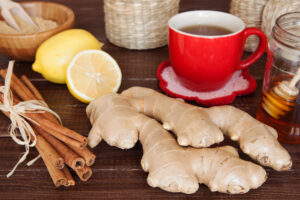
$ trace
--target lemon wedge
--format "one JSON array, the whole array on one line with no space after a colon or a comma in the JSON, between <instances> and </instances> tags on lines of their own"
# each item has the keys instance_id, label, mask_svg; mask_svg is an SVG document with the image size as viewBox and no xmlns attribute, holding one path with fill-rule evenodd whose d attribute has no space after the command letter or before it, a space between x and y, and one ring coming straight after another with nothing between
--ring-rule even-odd
<instances>
[{"instance_id":1,"label":"lemon wedge","mask_svg":"<svg viewBox=\"0 0 300 200\"><path fill-rule=\"evenodd\" d=\"M122 77L121 71L116 61L107 53L103 51L99 50L86 50L78 53L72 60L68 66L67 70L66 79L67 85L70 92L75 98L84 103L88 103L99 96L106 93L117 92L119 88L121 83Z\"/></svg>"}]
</instances>

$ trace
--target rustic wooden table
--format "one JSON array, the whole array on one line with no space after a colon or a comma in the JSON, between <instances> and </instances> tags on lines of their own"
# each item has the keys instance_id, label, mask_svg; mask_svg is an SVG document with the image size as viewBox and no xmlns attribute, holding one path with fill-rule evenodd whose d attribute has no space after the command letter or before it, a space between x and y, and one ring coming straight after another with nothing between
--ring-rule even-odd
<instances>
[{"instance_id":1,"label":"rustic wooden table","mask_svg":"<svg viewBox=\"0 0 300 200\"><path fill-rule=\"evenodd\" d=\"M23 163L11 178L7 179L5 175L10 171L24 150L24 148L15 144L8 136L9 121L4 115L0 114L0 199L89 199L198 199L300 199L300 146L283 144L291 154L294 164L292 170L285 172L277 172L267 167L268 179L263 186L244 195L230 195L210 192L203 184L195 194L189 195L169 193L157 188L152 188L145 183L147 175L140 166L140 160L142 156L142 149L140 144L130 150L125 151L109 146L104 142L92 151L97 155L96 163L93 167L93 177L86 183L80 181L76 177L76 186L71 188L55 188L41 159L29 168ZM168 52L167 47L145 51L135 51L119 48L109 43L105 36L104 27L103 0L64 0L63 3L72 8L76 15L75 27L86 29L96 36L99 40L105 43L104 50L108 52L119 62L123 75L123 81L120 91L132 86L145 86L159 90L156 75L156 69L161 61L168 59ZM38 74L31 70L31 63L17 62L14 69L17 75L26 74L43 94L51 108L61 116L65 125L87 136L91 127L85 113L86 105L79 102L70 95L65 85L58 85L47 82ZM234 101L233 105L255 116L260 99L266 57L263 57L251 67L250 73L255 77L258 87L255 93L244 97L239 97ZM216 10L228 12L230 0L181 0L181 11L195 10L199 9L206 10ZM0 68L6 68L9 59L0 55ZM32 150L29 158L33 158L37 155L36 151ZM249 160L247 156L241 153L242 158ZM225 143L233 143L226 141Z\"/></svg>"}]
</instances>

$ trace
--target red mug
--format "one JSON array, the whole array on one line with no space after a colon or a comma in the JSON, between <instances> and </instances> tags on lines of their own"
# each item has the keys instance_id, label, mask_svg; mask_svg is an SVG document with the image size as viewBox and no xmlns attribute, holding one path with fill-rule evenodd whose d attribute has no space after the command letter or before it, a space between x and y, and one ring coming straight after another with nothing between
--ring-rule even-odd
<instances>
[{"instance_id":1,"label":"red mug","mask_svg":"<svg viewBox=\"0 0 300 200\"><path fill-rule=\"evenodd\" d=\"M213 91L221 88L228 82L235 71L247 68L259 59L265 51L267 44L267 39L264 33L257 28L246 28L244 22L239 18L233 15L227 13L215 11L190 11L175 15L168 21L169 31L169 54L171 63L174 70L179 78L180 82L186 87L192 90L199 91ZM224 35L213 36L209 36L192 34L181 31L182 28L191 26L200 25L223 27L230 30L232 33ZM260 39L259 45L254 53L244 60L241 60L246 40L250 35L257 35Z\"/></svg>"}]
</instances>

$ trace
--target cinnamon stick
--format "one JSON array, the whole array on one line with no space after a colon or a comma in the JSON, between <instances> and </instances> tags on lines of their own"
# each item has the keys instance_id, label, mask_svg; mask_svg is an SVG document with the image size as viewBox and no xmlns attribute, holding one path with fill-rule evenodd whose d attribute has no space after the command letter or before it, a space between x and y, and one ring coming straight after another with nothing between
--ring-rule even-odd
<instances>
[{"instance_id":1,"label":"cinnamon stick","mask_svg":"<svg viewBox=\"0 0 300 200\"><path fill-rule=\"evenodd\" d=\"M64 160L56 151L51 145L44 140L44 138L43 138L38 135L36 135L37 137L36 147L40 153L40 151L45 151L44 155L45 154L49 158L49 162L51 162L51 164L59 169L62 169L64 166ZM2 112L9 118L10 118L10 113L6 112ZM1 94L0 96L2 97Z\"/></svg>"},{"instance_id":2,"label":"cinnamon stick","mask_svg":"<svg viewBox=\"0 0 300 200\"><path fill-rule=\"evenodd\" d=\"M87 166L91 166L94 164L96 156L88 149L86 147L82 149L79 149L74 146L70 146L76 153L85 159L85 162ZM31 82L27 77L26 75L22 75L21 78L22 81L24 82L34 95L36 100L41 100L45 101L41 94L40 93L37 89ZM57 119L55 118L47 118L50 120L54 122L57 122ZM52 116L54 115L49 114Z\"/></svg>"},{"instance_id":3,"label":"cinnamon stick","mask_svg":"<svg viewBox=\"0 0 300 200\"><path fill-rule=\"evenodd\" d=\"M36 147L42 158L47 168L50 175L55 186L58 187L62 185L66 185L67 183L67 179L65 175L62 170L59 169L55 166L53 164L50 160L49 157L49 155L47 155L47 147L46 149L44 145L40 145L42 146L36 146ZM41 137L43 136L38 136L38 140L42 141L44 140L45 144L48 143Z\"/></svg>"},{"instance_id":4,"label":"cinnamon stick","mask_svg":"<svg viewBox=\"0 0 300 200\"><path fill-rule=\"evenodd\" d=\"M68 184L68 180L70 180L66 178L67 174L66 176L60 169L65 168L63 159L62 159L49 143L47 143L43 137L36 134L37 138L37 142L35 146L42 158L47 168L51 178L55 186L57 187ZM9 119L9 113L7 112L2 112L8 117Z\"/></svg>"},{"instance_id":5,"label":"cinnamon stick","mask_svg":"<svg viewBox=\"0 0 300 200\"><path fill-rule=\"evenodd\" d=\"M75 184L75 182L68 168L65 166L62 170L67 180L66 184L64 186L68 187L70 186L74 186Z\"/></svg>"},{"instance_id":6,"label":"cinnamon stick","mask_svg":"<svg viewBox=\"0 0 300 200\"><path fill-rule=\"evenodd\" d=\"M86 166L84 168L80 169L76 169L75 171L78 176L82 181L86 181L91 177L92 173L92 171L90 167Z\"/></svg>"},{"instance_id":7,"label":"cinnamon stick","mask_svg":"<svg viewBox=\"0 0 300 200\"><path fill-rule=\"evenodd\" d=\"M45 131L65 143L71 146L73 146L81 149L85 147L87 144L87 138L84 137L73 131L53 122L45 118L42 114L30 113L25 113L24 115L34 121L40 124L38 125L36 123L30 122L34 127L39 127ZM71 134L76 135L80 135L76 137L82 137L84 142L80 142L76 140L66 136ZM15 96L14 99L14 104L16 104L20 102ZM0 102L3 102L3 97L4 96L0 95ZM64 132L65 130L69 130L69 132L65 133Z\"/></svg>"},{"instance_id":8,"label":"cinnamon stick","mask_svg":"<svg viewBox=\"0 0 300 200\"><path fill-rule=\"evenodd\" d=\"M15 75L15 79L11 81L13 82L12 87L14 87L14 83L18 81L22 89L28 87L28 88L31 92L32 95L28 95L24 96L23 101L30 100L37 100L42 101L46 103L46 102L43 97L37 89L31 82L27 76L22 74L21 79L23 81L19 82L17 77ZM49 119L51 119L51 121L59 123L56 118L55 116L48 112L45 112L44 115ZM15 92L20 93L19 90L18 91L15 87ZM28 98L31 97L31 99Z\"/></svg>"},{"instance_id":9,"label":"cinnamon stick","mask_svg":"<svg viewBox=\"0 0 300 200\"><path fill-rule=\"evenodd\" d=\"M34 86L26 75L22 75L21 78L21 79L28 88L32 93L35 97L35 99L42 101L46 102L45 101L45 100L35 86Z\"/></svg>"},{"instance_id":10,"label":"cinnamon stick","mask_svg":"<svg viewBox=\"0 0 300 200\"><path fill-rule=\"evenodd\" d=\"M91 166L94 164L96 156L87 148L80 149L73 145L70 145L71 148L79 155L84 158L85 162L87 166ZM35 99L45 101L41 94L38 90L31 82L27 77L26 75L22 75L21 78L22 81L24 82L34 95L35 97ZM47 116L45 116L45 117L54 122L56 122L58 123L57 119L54 117L55 118L50 118ZM52 116L54 115L49 114Z\"/></svg>"},{"instance_id":11,"label":"cinnamon stick","mask_svg":"<svg viewBox=\"0 0 300 200\"><path fill-rule=\"evenodd\" d=\"M80 149L73 145L70 145L70 146L74 151L85 159L85 162L87 166L90 166L94 164L96 156L86 148ZM44 100L41 94L40 93L31 82L24 74L21 78L29 88L32 92L36 98L36 99L40 100ZM79 174L79 176L80 178L85 180L89 179L92 174L92 170L88 168L84 169L86 170L77 170L77 172L75 173ZM71 186L75 185L75 182L70 173L69 170L68 171L66 166L63 170L67 178L68 182L68 184L64 186ZM48 120L50 120L54 122L58 122L56 118L52 118ZM59 145L54 145L57 146Z\"/></svg>"},{"instance_id":12,"label":"cinnamon stick","mask_svg":"<svg viewBox=\"0 0 300 200\"><path fill-rule=\"evenodd\" d=\"M86 147L85 147L82 149L77 148L73 146L70 146L73 150L85 160L85 164L88 166L92 166L94 164L96 156Z\"/></svg>"},{"instance_id":13,"label":"cinnamon stick","mask_svg":"<svg viewBox=\"0 0 300 200\"><path fill-rule=\"evenodd\" d=\"M11 79L11 88L13 92L15 92L16 95L22 99L31 100L35 98L34 96L27 87L22 87L22 82L15 76L17 75L12 74ZM7 69L1 69L0 71L0 75L5 79L7 73ZM20 91L22 92L19 92Z\"/></svg>"},{"instance_id":14,"label":"cinnamon stick","mask_svg":"<svg viewBox=\"0 0 300 200\"><path fill-rule=\"evenodd\" d=\"M43 128L45 131L50 132L55 132L62 135L66 136L75 140L81 143L80 148L82 148L86 146L87 144L87 138L79 134L74 131L59 124L53 122L43 116L44 115L33 113L24 114L34 120L35 118L39 123L42 129Z\"/></svg>"},{"instance_id":15,"label":"cinnamon stick","mask_svg":"<svg viewBox=\"0 0 300 200\"><path fill-rule=\"evenodd\" d=\"M40 125L38 128L36 124L32 124L39 130L39 134L43 135L49 143L56 147L58 151L62 152L64 151L68 152L65 157L66 159L66 164L70 162L75 156L74 155L78 154L84 158L84 160L88 166L84 166L83 168L70 164L77 174L82 181L86 181L90 178L92 174L92 170L89 166L93 164L95 160L95 155L84 146L87 144L87 138L80 135L75 132L60 125L57 120L52 114L48 113L43 115L34 113L26 113L25 115L31 119L38 122ZM12 78L11 86L13 90L21 99L26 100L39 100L44 101L43 97L26 76L22 76L22 82L13 73ZM67 186L71 185L75 185L75 182L66 166L61 170L59 170L47 159L46 154L40 147L36 147L41 151L41 155L46 165L50 175L53 181L56 186L64 185ZM76 153L74 153L71 149L69 149L62 143L55 139L57 138L69 145ZM3 78L7 75L5 70L1 70L0 73ZM14 103L18 103L20 101L14 97ZM42 138L45 140L41 135L36 137ZM80 164L82 167L84 164ZM48 134L50 134L54 135L52 136ZM56 136L56 138L52 137Z\"/></svg>"},{"instance_id":16,"label":"cinnamon stick","mask_svg":"<svg viewBox=\"0 0 300 200\"><path fill-rule=\"evenodd\" d=\"M26 113L24 114L27 118L28 117L34 121L38 122L40 127L48 133L52 135L58 139L64 142L82 149L83 148L87 145L87 138L61 125L51 121L41 114L37 113Z\"/></svg>"},{"instance_id":17,"label":"cinnamon stick","mask_svg":"<svg viewBox=\"0 0 300 200\"><path fill-rule=\"evenodd\" d=\"M57 134L55 135L61 134L71 138L78 141L83 144L79 145L80 149L86 146L87 144L87 138L61 125L47 119L43 119L42 114L30 113L28 113L24 114L30 118L35 118L39 123L41 127L46 129L44 130L50 133L50 131L55 131ZM28 100L33 100L37 98L32 94L32 93L22 82L16 75L12 74L11 83L11 87L15 94L25 101ZM8 70L2 69L0 72L1 76L5 79L7 71ZM73 143L72 145L78 146L78 144ZM18 101L14 101L15 103L19 103ZM51 114L52 118L54 117ZM48 118L50 118L49 115Z\"/></svg>"},{"instance_id":18,"label":"cinnamon stick","mask_svg":"<svg viewBox=\"0 0 300 200\"><path fill-rule=\"evenodd\" d=\"M36 146L38 150L45 151L45 156L46 154L47 158L56 168L61 169L64 167L64 160L50 144L41 136L37 134L36 133L37 141Z\"/></svg>"},{"instance_id":19,"label":"cinnamon stick","mask_svg":"<svg viewBox=\"0 0 300 200\"><path fill-rule=\"evenodd\" d=\"M55 138L44 131L44 130L40 128L36 129L38 130L39 134L45 138L56 150L63 158L66 164L73 169L79 169L84 167L85 163L84 159L79 156L61 142Z\"/></svg>"}]
</instances>

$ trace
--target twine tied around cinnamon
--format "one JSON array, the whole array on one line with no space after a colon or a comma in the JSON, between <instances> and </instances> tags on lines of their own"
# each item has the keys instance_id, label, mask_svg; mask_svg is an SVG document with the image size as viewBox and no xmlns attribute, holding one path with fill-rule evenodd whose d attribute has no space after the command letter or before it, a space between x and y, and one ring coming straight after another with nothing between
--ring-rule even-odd
<instances>
[{"instance_id":1,"label":"twine tied around cinnamon","mask_svg":"<svg viewBox=\"0 0 300 200\"><path fill-rule=\"evenodd\" d=\"M24 101L14 105L13 100L13 95L10 89L11 79L14 63L16 61L9 61L7 72L4 85L0 87L0 92L3 96L3 103L0 103L0 110L4 112L8 112L10 115L11 124L9 128L9 132L10 136L16 144L25 146L25 151L22 156L13 168L7 175L7 178L11 176L14 172L18 166L20 164L24 161L29 153L30 147L34 147L37 141L36 135L30 124L25 120L28 120L38 125L38 123L29 118L24 115L26 113L41 113L48 112L52 114L61 122L60 117L55 112L48 108L47 104L42 101L34 100ZM31 161L30 164L34 164ZM36 161L36 159L33 160Z\"/></svg>"}]
</instances>

